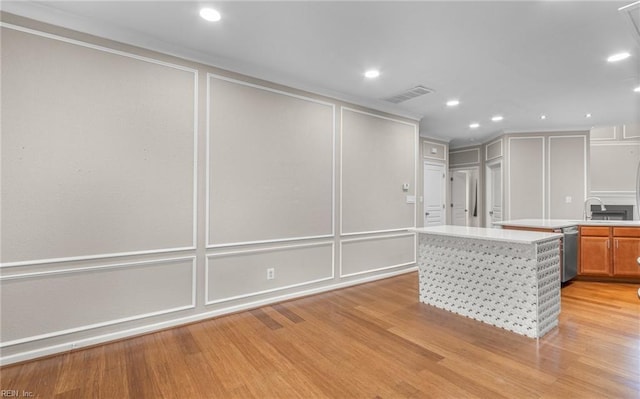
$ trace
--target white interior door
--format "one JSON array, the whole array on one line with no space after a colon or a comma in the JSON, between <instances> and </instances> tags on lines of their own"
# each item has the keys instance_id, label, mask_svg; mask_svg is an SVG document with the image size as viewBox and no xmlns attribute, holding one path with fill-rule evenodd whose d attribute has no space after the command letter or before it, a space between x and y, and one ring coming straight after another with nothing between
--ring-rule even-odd
<instances>
[{"instance_id":1,"label":"white interior door","mask_svg":"<svg viewBox=\"0 0 640 399\"><path fill-rule=\"evenodd\" d=\"M423 184L424 196L424 226L430 226L441 225L445 223L445 165L426 162L424 164Z\"/></svg>"},{"instance_id":2,"label":"white interior door","mask_svg":"<svg viewBox=\"0 0 640 399\"><path fill-rule=\"evenodd\" d=\"M469 226L469 174L465 171L451 171L451 224L456 225Z\"/></svg>"},{"instance_id":3,"label":"white interior door","mask_svg":"<svg viewBox=\"0 0 640 399\"><path fill-rule=\"evenodd\" d=\"M487 185L486 190L487 204L486 227L493 227L493 223L495 223L503 220L503 207L502 200L503 196L502 194L503 190L502 185L502 162L498 162L487 165Z\"/></svg>"}]
</instances>

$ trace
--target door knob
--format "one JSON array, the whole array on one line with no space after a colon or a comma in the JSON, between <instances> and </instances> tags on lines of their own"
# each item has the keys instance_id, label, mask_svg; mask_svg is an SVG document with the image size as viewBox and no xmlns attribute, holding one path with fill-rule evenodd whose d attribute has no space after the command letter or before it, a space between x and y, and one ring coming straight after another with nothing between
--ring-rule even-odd
<instances>
[{"instance_id":1,"label":"door knob","mask_svg":"<svg viewBox=\"0 0 640 399\"><path fill-rule=\"evenodd\" d=\"M638 265L640 265L640 257L638 257L637 260Z\"/></svg>"}]
</instances>

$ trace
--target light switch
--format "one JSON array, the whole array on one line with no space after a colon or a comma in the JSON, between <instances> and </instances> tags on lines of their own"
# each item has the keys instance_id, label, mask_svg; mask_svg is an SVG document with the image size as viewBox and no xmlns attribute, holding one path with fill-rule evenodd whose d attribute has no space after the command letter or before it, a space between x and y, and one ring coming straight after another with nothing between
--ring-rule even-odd
<instances>
[{"instance_id":1,"label":"light switch","mask_svg":"<svg viewBox=\"0 0 640 399\"><path fill-rule=\"evenodd\" d=\"M411 204L415 204L416 200L416 197L414 196L406 196L406 203Z\"/></svg>"},{"instance_id":2,"label":"light switch","mask_svg":"<svg viewBox=\"0 0 640 399\"><path fill-rule=\"evenodd\" d=\"M404 183L402 186L403 191L408 191L410 187L409 183Z\"/></svg>"},{"instance_id":3,"label":"light switch","mask_svg":"<svg viewBox=\"0 0 640 399\"><path fill-rule=\"evenodd\" d=\"M570 196L566 196L565 199L565 203L572 203L572 197Z\"/></svg>"}]
</instances>

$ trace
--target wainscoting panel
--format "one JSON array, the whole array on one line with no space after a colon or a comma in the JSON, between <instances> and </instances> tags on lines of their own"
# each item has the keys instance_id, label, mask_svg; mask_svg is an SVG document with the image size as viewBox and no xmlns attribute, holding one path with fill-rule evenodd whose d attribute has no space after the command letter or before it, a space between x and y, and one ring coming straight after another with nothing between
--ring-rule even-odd
<instances>
[{"instance_id":1,"label":"wainscoting panel","mask_svg":"<svg viewBox=\"0 0 640 399\"><path fill-rule=\"evenodd\" d=\"M2 69L2 172L0 287L0 366L61 353L387 277L415 270L413 237L405 229L415 226L419 144L417 122L253 77L48 24L2 12ZM339 278L339 231L345 222L345 279ZM273 279L267 279L267 269L273 268Z\"/></svg>"},{"instance_id":2,"label":"wainscoting panel","mask_svg":"<svg viewBox=\"0 0 640 399\"><path fill-rule=\"evenodd\" d=\"M587 195L587 167L588 147L587 134L583 135L552 136L548 138L548 180L549 184L548 197L548 213L551 219L581 219L583 215L583 200Z\"/></svg>"},{"instance_id":3,"label":"wainscoting panel","mask_svg":"<svg viewBox=\"0 0 640 399\"><path fill-rule=\"evenodd\" d=\"M58 336L195 307L195 256L169 259L55 270L2 276L0 280L1 294L2 347Z\"/></svg>"},{"instance_id":4,"label":"wainscoting panel","mask_svg":"<svg viewBox=\"0 0 640 399\"><path fill-rule=\"evenodd\" d=\"M341 253L340 276L345 277L378 271L412 264L416 262L415 239L414 233L385 236L354 238L341 241Z\"/></svg>"},{"instance_id":5,"label":"wainscoting panel","mask_svg":"<svg viewBox=\"0 0 640 399\"><path fill-rule=\"evenodd\" d=\"M546 173L545 156L545 137L509 137L507 142L509 160L507 174L507 189L508 219L533 218L546 218L545 203L547 185L545 181Z\"/></svg>"},{"instance_id":6,"label":"wainscoting panel","mask_svg":"<svg viewBox=\"0 0 640 399\"><path fill-rule=\"evenodd\" d=\"M210 304L229 301L244 298L333 279L334 275L334 247L332 242L325 242L303 245L281 246L251 250L233 251L207 255L206 276L206 303ZM266 275L271 267L274 271L274 279L268 279Z\"/></svg>"},{"instance_id":7,"label":"wainscoting panel","mask_svg":"<svg viewBox=\"0 0 640 399\"><path fill-rule=\"evenodd\" d=\"M207 245L213 247L329 236L333 235L334 159L334 105L310 98L247 83L228 79L210 74L208 78L208 128Z\"/></svg>"},{"instance_id":8,"label":"wainscoting panel","mask_svg":"<svg viewBox=\"0 0 640 399\"><path fill-rule=\"evenodd\" d=\"M2 33L2 234L2 265L7 266L181 250L195 248L197 71L190 68L23 28L3 24Z\"/></svg>"},{"instance_id":9,"label":"wainscoting panel","mask_svg":"<svg viewBox=\"0 0 640 399\"><path fill-rule=\"evenodd\" d=\"M415 198L412 202L406 197L416 197L416 188L417 128L414 124L342 107L342 120L341 137L342 151L341 174L341 234L348 235L400 230L415 226L416 214ZM406 191L402 188L405 184L409 186Z\"/></svg>"},{"instance_id":10,"label":"wainscoting panel","mask_svg":"<svg viewBox=\"0 0 640 399\"><path fill-rule=\"evenodd\" d=\"M497 140L492 142L486 145L485 150L485 160L487 161L498 158L502 156L503 156L503 152L502 148L503 144L503 139L499 139Z\"/></svg>"},{"instance_id":11,"label":"wainscoting panel","mask_svg":"<svg viewBox=\"0 0 640 399\"><path fill-rule=\"evenodd\" d=\"M447 157L446 148L448 148L444 144L427 141L422 141L422 148L423 158L437 160L442 161L446 161Z\"/></svg>"},{"instance_id":12,"label":"wainscoting panel","mask_svg":"<svg viewBox=\"0 0 640 399\"><path fill-rule=\"evenodd\" d=\"M449 167L462 166L476 165L480 163L480 146L475 148L471 148L459 150L451 151L449 153L450 158L449 161Z\"/></svg>"},{"instance_id":13,"label":"wainscoting panel","mask_svg":"<svg viewBox=\"0 0 640 399\"><path fill-rule=\"evenodd\" d=\"M591 154L590 163L591 193L595 195L608 194L622 194L635 192L637 166L640 161L640 143L631 141L627 142L606 142L591 143L590 150Z\"/></svg>"}]
</instances>

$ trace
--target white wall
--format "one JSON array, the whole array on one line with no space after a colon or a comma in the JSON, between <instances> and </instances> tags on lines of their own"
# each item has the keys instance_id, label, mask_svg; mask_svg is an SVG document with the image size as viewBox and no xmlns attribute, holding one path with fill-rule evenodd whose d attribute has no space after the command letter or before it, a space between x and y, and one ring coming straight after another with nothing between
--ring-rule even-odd
<instances>
[{"instance_id":1,"label":"white wall","mask_svg":"<svg viewBox=\"0 0 640 399\"><path fill-rule=\"evenodd\" d=\"M635 196L637 167L640 162L640 123L622 125L598 127L591 130L590 151L590 190L589 195L601 198L605 204L620 205L634 205L634 219L639 219Z\"/></svg>"},{"instance_id":2,"label":"white wall","mask_svg":"<svg viewBox=\"0 0 640 399\"><path fill-rule=\"evenodd\" d=\"M417 122L176 58L4 14L2 33L2 246L0 276L2 364L6 364L116 339L291 298L415 270L415 236L405 230L416 225L417 204L407 203L406 196L419 193ZM267 280L266 269L275 268L275 279ZM411 183L409 192L402 191L403 183Z\"/></svg>"},{"instance_id":3,"label":"white wall","mask_svg":"<svg viewBox=\"0 0 640 399\"><path fill-rule=\"evenodd\" d=\"M578 131L574 132L553 132L513 134L506 135L505 192L506 204L505 219L537 218L576 219L582 218L583 201L587 194L588 172L588 132Z\"/></svg>"}]
</instances>

